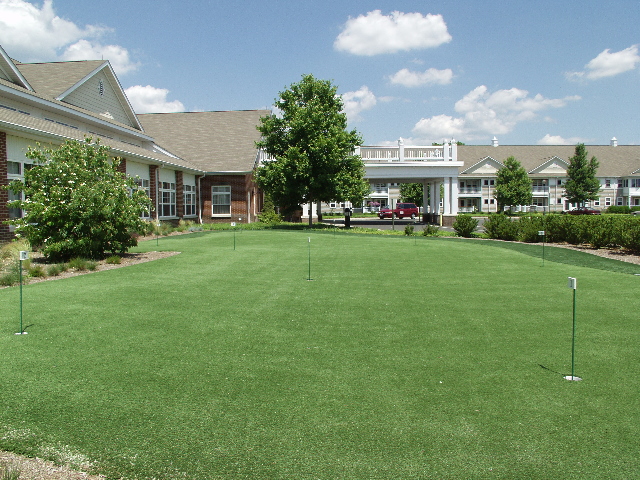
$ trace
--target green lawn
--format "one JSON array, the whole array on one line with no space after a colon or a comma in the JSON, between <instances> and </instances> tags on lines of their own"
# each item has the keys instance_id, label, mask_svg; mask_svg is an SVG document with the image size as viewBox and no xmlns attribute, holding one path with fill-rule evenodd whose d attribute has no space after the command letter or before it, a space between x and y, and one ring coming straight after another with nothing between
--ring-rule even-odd
<instances>
[{"instance_id":1,"label":"green lawn","mask_svg":"<svg viewBox=\"0 0 640 480\"><path fill-rule=\"evenodd\" d=\"M638 293L640 268L546 246L544 267L539 246L510 247L503 242L282 231L237 231L235 251L232 231L162 238L141 244L137 249L182 251L180 255L140 265L23 287L23 313L28 335L19 336L19 288L0 289L0 448L74 463L90 462L109 478L272 479L456 479L479 478L532 479L637 478L640 474L640 447L637 437L640 415ZM578 278L577 305L576 373L583 381L573 383L562 378L571 372L572 291L567 288L567 276Z\"/></svg>"}]
</instances>

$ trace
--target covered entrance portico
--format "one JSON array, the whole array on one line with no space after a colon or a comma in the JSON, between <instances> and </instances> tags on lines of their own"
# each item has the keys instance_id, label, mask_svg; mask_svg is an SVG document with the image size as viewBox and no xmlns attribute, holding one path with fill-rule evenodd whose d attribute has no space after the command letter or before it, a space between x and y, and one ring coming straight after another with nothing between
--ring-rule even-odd
<instances>
[{"instance_id":1,"label":"covered entrance portico","mask_svg":"<svg viewBox=\"0 0 640 480\"><path fill-rule=\"evenodd\" d=\"M364 163L367 178L373 183L422 183L424 188L425 220L444 225L450 225L458 212L458 172L463 163L457 160L457 146L454 141L437 146L405 146L400 138L397 147L362 146L356 151L361 157ZM443 194L441 199L441 184L443 188ZM442 199L442 208L439 207Z\"/></svg>"}]
</instances>

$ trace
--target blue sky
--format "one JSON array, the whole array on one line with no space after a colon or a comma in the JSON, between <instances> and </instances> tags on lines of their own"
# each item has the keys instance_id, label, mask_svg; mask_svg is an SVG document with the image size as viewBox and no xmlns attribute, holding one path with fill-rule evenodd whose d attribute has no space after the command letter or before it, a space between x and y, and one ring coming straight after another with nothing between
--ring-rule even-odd
<instances>
[{"instance_id":1,"label":"blue sky","mask_svg":"<svg viewBox=\"0 0 640 480\"><path fill-rule=\"evenodd\" d=\"M407 144L424 144L454 138L469 144L488 144L495 135L502 144L607 144L614 135L621 144L640 144L640 1L540 1L532 2L455 0L425 1L348 0L302 1L226 1L112 0L108 2L0 0L0 44L11 57L26 62L108 58L137 112L269 109L279 92L308 73L334 82L343 98L350 125L363 135L365 144L393 144L402 136Z\"/></svg>"}]
</instances>

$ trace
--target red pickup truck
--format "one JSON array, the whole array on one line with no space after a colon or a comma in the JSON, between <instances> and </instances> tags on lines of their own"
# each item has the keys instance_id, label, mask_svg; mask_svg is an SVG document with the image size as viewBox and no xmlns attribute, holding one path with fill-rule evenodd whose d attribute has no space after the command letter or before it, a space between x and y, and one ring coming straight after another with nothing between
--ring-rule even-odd
<instances>
[{"instance_id":1,"label":"red pickup truck","mask_svg":"<svg viewBox=\"0 0 640 480\"><path fill-rule=\"evenodd\" d=\"M419 215L419 211L417 206L413 203L398 203L395 209L384 208L379 211L378 215L380 219L389 218L400 218L409 217L415 219Z\"/></svg>"}]
</instances>

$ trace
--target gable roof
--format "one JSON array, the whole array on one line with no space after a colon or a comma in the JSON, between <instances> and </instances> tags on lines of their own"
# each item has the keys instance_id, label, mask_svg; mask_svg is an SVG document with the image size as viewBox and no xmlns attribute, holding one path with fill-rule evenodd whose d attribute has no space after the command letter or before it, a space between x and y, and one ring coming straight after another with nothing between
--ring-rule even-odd
<instances>
[{"instance_id":1,"label":"gable roof","mask_svg":"<svg viewBox=\"0 0 640 480\"><path fill-rule=\"evenodd\" d=\"M3 78L28 90L34 90L29 83L17 68L13 60L9 57L0 45L0 78Z\"/></svg>"},{"instance_id":2,"label":"gable roof","mask_svg":"<svg viewBox=\"0 0 640 480\"><path fill-rule=\"evenodd\" d=\"M481 146L462 145L458 147L458 160L464 162L463 171L488 157L502 163L510 156L514 156L532 176L550 176L542 167L552 160L560 160L568 164L569 160L575 153L575 145L560 145L556 146L540 145L502 145L495 147L488 145ZM607 145L586 145L588 158L595 156L599 162L599 167L597 173L597 177L609 177L613 178L631 175L638 170L640 163L640 146L628 145L621 145L614 147Z\"/></svg>"},{"instance_id":3,"label":"gable roof","mask_svg":"<svg viewBox=\"0 0 640 480\"><path fill-rule=\"evenodd\" d=\"M180 113L140 114L138 117L146 132L153 137L159 146L182 157L208 173L247 173L253 170L258 152L254 142L260 140L260 134L256 128L259 124L260 118L270 114L270 110L248 110L243 111L192 112Z\"/></svg>"},{"instance_id":4,"label":"gable roof","mask_svg":"<svg viewBox=\"0 0 640 480\"><path fill-rule=\"evenodd\" d=\"M72 104L80 108L91 110L88 105L66 102L66 98L81 87L90 79L101 73L105 76L116 96L122 110L132 127L141 130L142 128L133 109L126 96L109 62L101 60L86 61L55 62L45 63L15 63L16 67L29 82L35 91L44 97ZM103 112L95 111L98 115Z\"/></svg>"}]
</instances>

